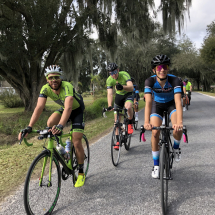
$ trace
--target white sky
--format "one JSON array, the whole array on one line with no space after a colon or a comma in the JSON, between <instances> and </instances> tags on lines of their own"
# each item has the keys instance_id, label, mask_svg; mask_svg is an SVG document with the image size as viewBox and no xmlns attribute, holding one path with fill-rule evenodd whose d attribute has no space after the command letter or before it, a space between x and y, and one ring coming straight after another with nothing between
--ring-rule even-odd
<instances>
[{"instance_id":1,"label":"white sky","mask_svg":"<svg viewBox=\"0 0 215 215\"><path fill-rule=\"evenodd\" d=\"M181 33L182 36L184 32L187 35L196 47L197 49L201 48L201 44L203 43L203 39L206 35L206 29L207 25L211 24L215 19L215 0L192 0L192 5L190 9L190 20L188 19L188 15L186 12L186 17L184 25L184 28ZM157 20L162 23L162 14L161 11L158 15ZM160 5L160 0L154 0L156 9ZM91 38L99 38L95 30L95 33L91 35ZM179 35L177 39L180 39Z\"/></svg>"},{"instance_id":2,"label":"white sky","mask_svg":"<svg viewBox=\"0 0 215 215\"><path fill-rule=\"evenodd\" d=\"M188 19L188 15L186 15L186 20L184 24L184 28L182 32L183 33L185 33L196 46L197 49L201 48L201 44L203 43L203 39L206 35L206 31L207 25L211 24L215 19L215 0L192 0L192 5L190 9L190 20ZM162 22L162 16L161 12L158 16L157 20L161 22ZM160 0L155 0L156 7L158 4L159 6Z\"/></svg>"}]
</instances>

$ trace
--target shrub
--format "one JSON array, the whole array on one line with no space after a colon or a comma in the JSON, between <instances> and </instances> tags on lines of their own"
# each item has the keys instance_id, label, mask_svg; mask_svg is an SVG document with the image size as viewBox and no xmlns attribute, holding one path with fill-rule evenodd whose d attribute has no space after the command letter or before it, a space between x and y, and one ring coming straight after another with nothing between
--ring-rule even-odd
<instances>
[{"instance_id":1,"label":"shrub","mask_svg":"<svg viewBox=\"0 0 215 215\"><path fill-rule=\"evenodd\" d=\"M8 108L23 107L24 107L24 103L23 102L17 94L11 89L6 89L8 90L4 90L0 95L0 101L1 99L3 106L4 104L4 107Z\"/></svg>"},{"instance_id":2,"label":"shrub","mask_svg":"<svg viewBox=\"0 0 215 215\"><path fill-rule=\"evenodd\" d=\"M100 117L98 116L102 116L102 109L103 107L107 107L108 103L107 105L107 98L101 98L96 100L95 100L92 105L86 107L85 112L85 117L86 121L94 119Z\"/></svg>"}]
</instances>

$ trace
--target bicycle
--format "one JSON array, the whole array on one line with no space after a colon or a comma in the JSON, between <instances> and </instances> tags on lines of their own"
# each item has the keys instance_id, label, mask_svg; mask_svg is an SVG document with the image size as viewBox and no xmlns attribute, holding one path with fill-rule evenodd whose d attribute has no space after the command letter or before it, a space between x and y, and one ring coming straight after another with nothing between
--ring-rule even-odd
<instances>
[{"instance_id":1,"label":"bicycle","mask_svg":"<svg viewBox=\"0 0 215 215\"><path fill-rule=\"evenodd\" d=\"M188 97L189 93L190 92L186 92L186 105L185 106L188 111L189 101L189 95Z\"/></svg>"},{"instance_id":2,"label":"bicycle","mask_svg":"<svg viewBox=\"0 0 215 215\"><path fill-rule=\"evenodd\" d=\"M40 214L46 214L48 215L52 213L57 203L58 198L60 193L61 185L61 178L66 181L71 175L73 179L73 185L76 181L78 176L78 170L79 170L77 158L74 145L72 144L71 149L70 155L71 159L66 161L65 159L56 148L54 142L56 141L58 147L60 143L62 147L63 146L67 145L62 142L62 138L69 137L72 143L72 135L73 131L67 134L62 134L59 136L54 135L48 130L52 129L48 127L43 130L33 130L32 133L39 133L38 140L48 139L48 145L49 146L45 147L45 142L43 147L45 150L43 151L35 158L30 167L27 174L24 186L24 204L27 215ZM84 172L86 177L89 167L89 160L90 156L89 145L88 141L85 135L83 135L82 145L83 145L85 157L84 160ZM25 137L24 139L25 134L22 134L20 141L20 145L23 139L24 143L28 146L32 146L34 144L28 142ZM60 163L62 166L62 174L61 172L61 168Z\"/></svg>"},{"instance_id":3,"label":"bicycle","mask_svg":"<svg viewBox=\"0 0 215 215\"><path fill-rule=\"evenodd\" d=\"M162 213L165 215L167 214L168 198L168 182L169 180L173 180L171 172L173 165L174 156L173 145L171 141L170 135L170 131L175 129L171 127L169 127L169 119L168 114L165 110L164 113L165 121L165 125L161 125L160 127L153 127L152 129L161 131L161 136L159 141L160 151L160 157L159 162L160 172L161 190L161 201ZM186 126L183 126L183 138L184 142L188 143L187 131ZM140 140L141 142L141 138L144 142L146 141L144 136L145 130L142 124L141 129L140 136Z\"/></svg>"},{"instance_id":4,"label":"bicycle","mask_svg":"<svg viewBox=\"0 0 215 215\"><path fill-rule=\"evenodd\" d=\"M135 121L135 112L133 107L133 121L132 119L134 128L136 131L138 126L138 121Z\"/></svg>"},{"instance_id":5,"label":"bicycle","mask_svg":"<svg viewBox=\"0 0 215 215\"><path fill-rule=\"evenodd\" d=\"M127 109L123 107L124 113L121 113L122 109L121 109L118 108L113 110L116 111L117 115L117 119L114 125L111 141L111 152L112 162L114 166L117 166L119 162L121 148L124 143L125 148L128 152L129 148L130 150L131 134L128 134L128 120ZM119 145L117 145L117 141L116 134L117 132L119 135ZM124 118L123 123L120 122L119 117L119 116L123 116ZM108 110L105 108L103 108L103 116L106 117L105 112ZM119 146L119 148L117 151L114 147Z\"/></svg>"}]
</instances>

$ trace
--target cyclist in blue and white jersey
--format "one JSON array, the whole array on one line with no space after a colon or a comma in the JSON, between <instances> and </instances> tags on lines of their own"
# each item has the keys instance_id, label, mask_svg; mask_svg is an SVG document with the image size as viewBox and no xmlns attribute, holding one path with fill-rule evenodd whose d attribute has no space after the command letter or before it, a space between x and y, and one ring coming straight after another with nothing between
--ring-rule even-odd
<instances>
[{"instance_id":1,"label":"cyclist in blue and white jersey","mask_svg":"<svg viewBox=\"0 0 215 215\"><path fill-rule=\"evenodd\" d=\"M183 129L183 116L181 100L181 87L179 79L175 75L168 74L169 70L170 60L166 55L156 55L151 62L152 70L156 74L145 80L145 92L144 90L146 100L145 111L145 117L144 128L147 130L151 130L154 126L157 127L161 126L163 117L163 112L167 110L172 123L172 127L174 128L173 134L174 140L174 157L176 161L179 161L181 157L179 147L182 135ZM158 130L152 130L152 135L151 139L152 147L152 154L154 162L154 166L152 172L152 178L159 178L159 146L158 146L160 131ZM154 99L152 99L152 92L154 96Z\"/></svg>"},{"instance_id":2,"label":"cyclist in blue and white jersey","mask_svg":"<svg viewBox=\"0 0 215 215\"><path fill-rule=\"evenodd\" d=\"M131 77L131 80L133 84L134 89L133 90L134 105L135 119L135 121L138 121L138 102L140 99L139 92L139 88L137 84L135 83L135 79Z\"/></svg>"}]
</instances>

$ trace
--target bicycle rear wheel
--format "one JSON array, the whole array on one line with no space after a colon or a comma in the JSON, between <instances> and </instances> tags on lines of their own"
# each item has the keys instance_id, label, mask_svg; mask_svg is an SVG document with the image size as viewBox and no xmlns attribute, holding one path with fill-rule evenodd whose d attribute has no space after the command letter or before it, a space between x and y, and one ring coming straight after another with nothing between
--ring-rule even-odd
<instances>
[{"instance_id":1,"label":"bicycle rear wheel","mask_svg":"<svg viewBox=\"0 0 215 215\"><path fill-rule=\"evenodd\" d=\"M161 201L162 213L165 215L167 214L168 204L168 190L169 172L169 158L167 150L165 146L165 144L163 144L161 148L160 163L160 172L161 190Z\"/></svg>"},{"instance_id":2,"label":"bicycle rear wheel","mask_svg":"<svg viewBox=\"0 0 215 215\"><path fill-rule=\"evenodd\" d=\"M134 121L133 126L134 124L134 129L137 130L138 125L138 121Z\"/></svg>"},{"instance_id":3,"label":"bicycle rear wheel","mask_svg":"<svg viewBox=\"0 0 215 215\"><path fill-rule=\"evenodd\" d=\"M84 134L82 140L82 144L84 151L84 171L85 177L86 177L89 167L90 156L89 143L85 135ZM74 145L73 144L72 151L72 166L74 171L73 178L73 184L75 184L77 180L78 176L79 169L78 166L78 162L75 149Z\"/></svg>"},{"instance_id":4,"label":"bicycle rear wheel","mask_svg":"<svg viewBox=\"0 0 215 215\"><path fill-rule=\"evenodd\" d=\"M47 150L45 150L35 158L29 169L25 182L24 189L24 204L27 215L40 214L47 214L47 215L51 214L53 210L56 205L59 195L61 186L61 172L59 163L55 156L53 156L52 164L51 177L51 183L49 180L50 157L51 153ZM42 182L43 183L39 184L43 167L44 167L44 172Z\"/></svg>"},{"instance_id":5,"label":"bicycle rear wheel","mask_svg":"<svg viewBox=\"0 0 215 215\"><path fill-rule=\"evenodd\" d=\"M112 135L111 144L111 152L112 162L114 166L117 166L119 162L121 147L121 139L122 141L121 134L121 129L117 127L114 127ZM117 143L116 134L116 129L120 129L118 130L119 136L119 149L115 149L114 147L115 147Z\"/></svg>"}]
</instances>

